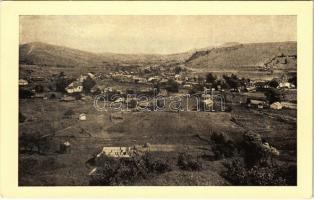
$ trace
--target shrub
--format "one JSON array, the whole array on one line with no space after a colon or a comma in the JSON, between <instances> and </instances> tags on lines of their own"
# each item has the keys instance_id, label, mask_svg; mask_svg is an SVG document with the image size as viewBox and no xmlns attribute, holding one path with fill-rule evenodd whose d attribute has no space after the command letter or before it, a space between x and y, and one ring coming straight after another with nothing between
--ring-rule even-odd
<instances>
[{"instance_id":1,"label":"shrub","mask_svg":"<svg viewBox=\"0 0 314 200\"><path fill-rule=\"evenodd\" d=\"M134 180L140 178L139 173L135 173L135 163L130 161L128 163L126 159L116 159L104 156L101 160L98 161L98 165L101 167L98 167L96 175L92 175L90 181L90 185L119 185L126 184L136 181ZM139 169L136 170L140 171Z\"/></svg>"},{"instance_id":2,"label":"shrub","mask_svg":"<svg viewBox=\"0 0 314 200\"><path fill-rule=\"evenodd\" d=\"M206 82L209 83L213 84L214 85L216 81L217 77L212 74L213 73L208 73L206 76Z\"/></svg>"},{"instance_id":3,"label":"shrub","mask_svg":"<svg viewBox=\"0 0 314 200\"><path fill-rule=\"evenodd\" d=\"M282 98L282 96L281 92L277 89L273 88L269 88L269 89L265 91L265 94L266 98L269 102L271 104L275 102L281 102Z\"/></svg>"},{"instance_id":4,"label":"shrub","mask_svg":"<svg viewBox=\"0 0 314 200\"><path fill-rule=\"evenodd\" d=\"M174 68L174 72L177 74L179 74L182 70L183 69L179 66L177 66Z\"/></svg>"},{"instance_id":5,"label":"shrub","mask_svg":"<svg viewBox=\"0 0 314 200\"><path fill-rule=\"evenodd\" d=\"M167 83L167 85L166 90L170 92L178 92L179 88L179 87L178 83L174 80L173 79L169 79Z\"/></svg>"},{"instance_id":6,"label":"shrub","mask_svg":"<svg viewBox=\"0 0 314 200\"><path fill-rule=\"evenodd\" d=\"M296 185L297 183L297 169L296 165L292 164L293 165L286 165L282 166L282 170L278 172L280 173L279 174L283 177L285 177L287 185Z\"/></svg>"},{"instance_id":7,"label":"shrub","mask_svg":"<svg viewBox=\"0 0 314 200\"><path fill-rule=\"evenodd\" d=\"M64 74L60 73L59 77L55 79L55 83L56 91L59 92L65 93L66 92L65 89L68 85L74 81L76 80L72 78L66 78Z\"/></svg>"},{"instance_id":8,"label":"shrub","mask_svg":"<svg viewBox=\"0 0 314 200\"><path fill-rule=\"evenodd\" d=\"M254 133L250 131L245 134L244 135L243 145L242 146L244 150L245 155L245 160L247 165L252 166L259 164L266 163L271 159L273 162L272 158L279 155L279 151L275 148L271 146L267 143L263 141L260 135L261 134Z\"/></svg>"},{"instance_id":9,"label":"shrub","mask_svg":"<svg viewBox=\"0 0 314 200\"><path fill-rule=\"evenodd\" d=\"M145 165L148 170L148 171L159 174L167 172L172 170L172 167L167 160L154 159L153 155L150 153L145 153L142 158L145 163Z\"/></svg>"},{"instance_id":10,"label":"shrub","mask_svg":"<svg viewBox=\"0 0 314 200\"><path fill-rule=\"evenodd\" d=\"M34 95L35 95L33 91L32 93L32 91L27 89L23 89L19 88L19 98L24 99L30 98Z\"/></svg>"},{"instance_id":11,"label":"shrub","mask_svg":"<svg viewBox=\"0 0 314 200\"><path fill-rule=\"evenodd\" d=\"M273 88L277 88L279 85L278 81L275 79L274 79L269 82L269 86Z\"/></svg>"},{"instance_id":12,"label":"shrub","mask_svg":"<svg viewBox=\"0 0 314 200\"><path fill-rule=\"evenodd\" d=\"M211 136L211 141L213 142L212 147L212 149L215 155L216 159L220 159L234 156L237 151L236 145L222 133L216 133L214 132Z\"/></svg>"},{"instance_id":13,"label":"shrub","mask_svg":"<svg viewBox=\"0 0 314 200\"><path fill-rule=\"evenodd\" d=\"M88 76L83 82L83 89L85 93L90 93L90 91L96 84L95 80L94 80Z\"/></svg>"},{"instance_id":14,"label":"shrub","mask_svg":"<svg viewBox=\"0 0 314 200\"><path fill-rule=\"evenodd\" d=\"M129 185L141 179L144 179L154 174L159 174L167 172L172 170L171 166L165 161L153 159L152 154L147 153L142 156L137 155L130 158L114 158L103 156L97 161L97 166L99 166L98 170L96 175L92 175L90 181L90 185Z\"/></svg>"},{"instance_id":15,"label":"shrub","mask_svg":"<svg viewBox=\"0 0 314 200\"><path fill-rule=\"evenodd\" d=\"M202 169L202 165L200 161L196 159L195 160L191 154L183 153L181 153L178 158L177 165L178 165L180 169L190 171L198 171Z\"/></svg>"},{"instance_id":16,"label":"shrub","mask_svg":"<svg viewBox=\"0 0 314 200\"><path fill-rule=\"evenodd\" d=\"M232 161L224 163L224 164L227 169L228 170L224 173L223 174L224 177L232 183L236 185L248 185L247 174L247 172L240 160L236 159L232 160Z\"/></svg>"},{"instance_id":17,"label":"shrub","mask_svg":"<svg viewBox=\"0 0 314 200\"><path fill-rule=\"evenodd\" d=\"M202 92L204 90L203 85L197 84L198 85L193 85L191 90L190 88L189 94L191 94L189 95L195 94L199 92Z\"/></svg>"},{"instance_id":18,"label":"shrub","mask_svg":"<svg viewBox=\"0 0 314 200\"><path fill-rule=\"evenodd\" d=\"M231 162L225 163L227 170L223 175L224 177L232 183L236 185L261 185L265 186L282 185L287 185L287 182L284 176L282 176L282 169L279 165L273 166L264 166L256 165L252 167L248 168L245 167L243 162L240 162L242 161L235 159L237 160L232 160Z\"/></svg>"},{"instance_id":19,"label":"shrub","mask_svg":"<svg viewBox=\"0 0 314 200\"><path fill-rule=\"evenodd\" d=\"M232 74L230 77L226 75L223 75L224 80L225 80L227 85L234 89L236 89L241 86L242 82L241 81L236 75Z\"/></svg>"},{"instance_id":20,"label":"shrub","mask_svg":"<svg viewBox=\"0 0 314 200\"><path fill-rule=\"evenodd\" d=\"M297 78L296 74L292 74L294 75L292 77L288 79L288 82L293 84L293 85L297 86Z\"/></svg>"}]
</instances>

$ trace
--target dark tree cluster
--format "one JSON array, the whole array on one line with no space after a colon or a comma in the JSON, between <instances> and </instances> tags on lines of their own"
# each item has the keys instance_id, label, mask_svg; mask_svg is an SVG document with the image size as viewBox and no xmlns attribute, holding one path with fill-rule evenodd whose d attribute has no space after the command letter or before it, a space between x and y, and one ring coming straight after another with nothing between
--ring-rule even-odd
<instances>
[{"instance_id":1,"label":"dark tree cluster","mask_svg":"<svg viewBox=\"0 0 314 200\"><path fill-rule=\"evenodd\" d=\"M179 87L178 83L174 80L173 79L169 79L167 83L166 90L170 92L178 92L179 88Z\"/></svg>"},{"instance_id":2,"label":"dark tree cluster","mask_svg":"<svg viewBox=\"0 0 314 200\"><path fill-rule=\"evenodd\" d=\"M83 82L83 89L85 93L89 93L90 91L96 84L95 80L94 80L88 76Z\"/></svg>"}]
</instances>

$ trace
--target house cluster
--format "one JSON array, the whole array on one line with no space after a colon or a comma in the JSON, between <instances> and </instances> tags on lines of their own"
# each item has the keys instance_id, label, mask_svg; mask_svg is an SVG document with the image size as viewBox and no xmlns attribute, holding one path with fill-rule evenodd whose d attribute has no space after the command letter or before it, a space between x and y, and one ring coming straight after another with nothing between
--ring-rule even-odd
<instances>
[{"instance_id":1,"label":"house cluster","mask_svg":"<svg viewBox=\"0 0 314 200\"><path fill-rule=\"evenodd\" d=\"M249 92L254 92L260 90L267 89L273 86L271 84L272 81L276 81L278 84L277 89L295 89L296 87L295 85L291 83L286 80L278 78L276 78L271 81L256 80L254 81L251 80L249 84L246 85L246 90Z\"/></svg>"},{"instance_id":2,"label":"house cluster","mask_svg":"<svg viewBox=\"0 0 314 200\"><path fill-rule=\"evenodd\" d=\"M31 76L26 78L22 79L24 78L19 79L19 83L18 81L19 86L26 86L30 84L31 83L35 83L37 82L42 83L40 82L45 82L45 78L40 76Z\"/></svg>"},{"instance_id":3,"label":"house cluster","mask_svg":"<svg viewBox=\"0 0 314 200\"><path fill-rule=\"evenodd\" d=\"M269 102L262 100L252 100L247 104L249 108L250 107L255 107L259 109L268 108L276 110L280 110L284 108L294 109L298 108L297 107L295 103L285 102L274 102L270 104L267 103Z\"/></svg>"},{"instance_id":4,"label":"house cluster","mask_svg":"<svg viewBox=\"0 0 314 200\"><path fill-rule=\"evenodd\" d=\"M70 94L83 92L83 82L88 78L95 79L95 75L89 72L85 75L80 75L76 80L71 83L65 88L66 92Z\"/></svg>"}]
</instances>

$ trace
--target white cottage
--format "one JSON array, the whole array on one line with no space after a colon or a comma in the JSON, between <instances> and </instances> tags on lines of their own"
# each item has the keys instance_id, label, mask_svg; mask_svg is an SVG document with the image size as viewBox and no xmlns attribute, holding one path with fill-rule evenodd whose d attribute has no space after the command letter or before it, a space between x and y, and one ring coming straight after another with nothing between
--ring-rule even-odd
<instances>
[{"instance_id":1,"label":"white cottage","mask_svg":"<svg viewBox=\"0 0 314 200\"><path fill-rule=\"evenodd\" d=\"M64 89L68 92L66 93L78 93L83 91L83 86L81 82L77 81L76 81L74 82L73 82Z\"/></svg>"}]
</instances>

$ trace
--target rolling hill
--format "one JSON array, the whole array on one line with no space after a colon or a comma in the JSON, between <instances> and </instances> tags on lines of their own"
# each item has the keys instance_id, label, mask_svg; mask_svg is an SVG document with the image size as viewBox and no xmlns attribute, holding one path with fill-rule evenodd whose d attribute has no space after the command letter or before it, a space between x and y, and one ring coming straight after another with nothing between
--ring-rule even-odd
<instances>
[{"instance_id":1,"label":"rolling hill","mask_svg":"<svg viewBox=\"0 0 314 200\"><path fill-rule=\"evenodd\" d=\"M276 60L275 66L277 64L283 64L276 58L281 57L287 57L288 59L287 63L285 63L287 68L292 69L296 69L296 61L288 62L291 60L288 58L296 57L297 53L297 42L279 42L277 43L260 43L240 44L228 45L200 51L196 51L191 57L186 60L185 64L188 68L197 69L208 69L212 70L233 69L241 70L241 68L245 68L249 67L254 68L265 64L273 60Z\"/></svg>"},{"instance_id":2,"label":"rolling hill","mask_svg":"<svg viewBox=\"0 0 314 200\"><path fill-rule=\"evenodd\" d=\"M235 43L227 43L220 46L188 51L183 53L165 55L151 54L126 54L106 53L96 54L66 47L37 42L20 45L19 54L19 60L20 64L61 67L108 67L108 69L123 65L144 66L155 64L165 66L170 63L179 64L185 64L186 67L193 70L214 70L222 71L230 69L245 70L249 68L253 70L257 70L259 66L263 66L267 63L271 63L275 67L279 67L289 69L296 69L297 42L256 43L243 44ZM287 61L283 64L279 57L287 57Z\"/></svg>"},{"instance_id":3,"label":"rolling hill","mask_svg":"<svg viewBox=\"0 0 314 200\"><path fill-rule=\"evenodd\" d=\"M83 66L94 65L98 65L102 63L102 57L96 54L91 53L69 48L60 46L52 45L47 44L39 42L31 43L20 45L19 52L19 60L20 64L41 65L47 66L68 67Z\"/></svg>"},{"instance_id":4,"label":"rolling hill","mask_svg":"<svg viewBox=\"0 0 314 200\"><path fill-rule=\"evenodd\" d=\"M100 53L100 54L83 51L66 47L54 45L38 42L29 43L20 45L19 52L19 63L24 64L45 66L68 67L79 67L116 66L126 64L132 65L153 64L159 64L163 62L175 62L180 61L182 62L193 53L174 54L166 55L138 54L128 54L106 53Z\"/></svg>"}]
</instances>

